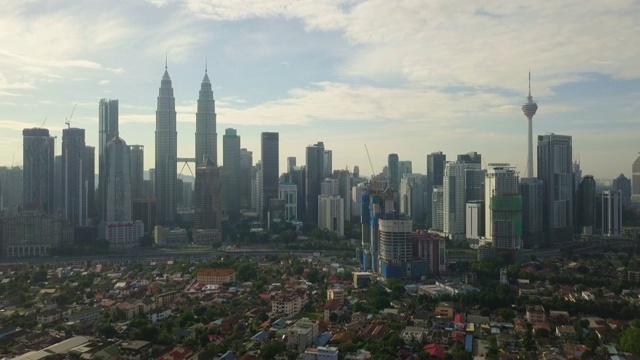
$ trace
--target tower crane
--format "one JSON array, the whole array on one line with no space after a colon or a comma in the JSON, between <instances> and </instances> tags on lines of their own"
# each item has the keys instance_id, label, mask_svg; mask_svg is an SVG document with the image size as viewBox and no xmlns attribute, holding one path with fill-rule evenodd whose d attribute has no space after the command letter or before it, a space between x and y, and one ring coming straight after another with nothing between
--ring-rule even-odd
<instances>
[{"instance_id":1,"label":"tower crane","mask_svg":"<svg viewBox=\"0 0 640 360\"><path fill-rule=\"evenodd\" d=\"M365 143L365 148L370 166L371 170L371 192L377 194L380 192L380 188L379 179L375 181L376 174L371 160L369 151L367 146Z\"/></svg>"},{"instance_id":2,"label":"tower crane","mask_svg":"<svg viewBox=\"0 0 640 360\"><path fill-rule=\"evenodd\" d=\"M47 120L47 117L45 117L42 123L41 128L43 128Z\"/></svg>"},{"instance_id":3,"label":"tower crane","mask_svg":"<svg viewBox=\"0 0 640 360\"><path fill-rule=\"evenodd\" d=\"M75 103L72 111L70 115L66 120L65 123L69 129L70 127L70 123L74 113L77 106Z\"/></svg>"}]
</instances>

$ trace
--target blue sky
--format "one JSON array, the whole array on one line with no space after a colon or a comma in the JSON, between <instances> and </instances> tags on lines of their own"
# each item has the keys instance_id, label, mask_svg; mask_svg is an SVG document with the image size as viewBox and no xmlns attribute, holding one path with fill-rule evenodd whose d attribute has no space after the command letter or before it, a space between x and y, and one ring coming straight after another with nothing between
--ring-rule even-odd
<instances>
[{"instance_id":1,"label":"blue sky","mask_svg":"<svg viewBox=\"0 0 640 360\"><path fill-rule=\"evenodd\" d=\"M175 92L178 115L178 155L193 157L196 103L206 57L217 106L220 155L224 128L237 128L243 146L254 152L254 160L259 160L259 134L263 131L280 131L281 172L285 170L285 157L296 156L303 165L305 146L321 141L333 152L335 168L359 165L363 174L371 173L364 147L367 143L376 173L383 168L388 153L398 153L401 160L412 160L414 171L425 173L427 153L442 150L454 159L456 154L478 150L487 162L510 162L524 172L526 157L526 121L520 109L527 94L527 70L532 69L532 91L540 107L534 119L534 135L553 132L573 136L574 156L580 158L584 173L607 179L630 171L632 161L637 157L640 107L640 28L636 17L640 10L640 2L623 0L608 1L606 7L600 2L568 1L546 2L469 1L243 0L200 1L196 0L48 1L0 1L0 164L22 163L21 129L43 124L58 136L58 150L65 119L78 103L71 125L87 129L87 144L96 146L99 98L120 99L120 135L130 144L146 145L145 167L153 167L155 105L166 53Z\"/></svg>"}]
</instances>

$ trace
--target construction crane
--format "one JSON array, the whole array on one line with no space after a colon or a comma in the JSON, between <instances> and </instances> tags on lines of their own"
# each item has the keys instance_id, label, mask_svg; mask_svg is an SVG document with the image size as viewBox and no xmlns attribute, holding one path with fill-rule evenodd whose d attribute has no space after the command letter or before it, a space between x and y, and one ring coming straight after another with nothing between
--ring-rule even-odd
<instances>
[{"instance_id":1,"label":"construction crane","mask_svg":"<svg viewBox=\"0 0 640 360\"><path fill-rule=\"evenodd\" d=\"M71 120L72 118L74 113L77 106L75 103L72 111L70 115L66 120L65 123L66 124L69 129L70 127Z\"/></svg>"},{"instance_id":2,"label":"construction crane","mask_svg":"<svg viewBox=\"0 0 640 360\"><path fill-rule=\"evenodd\" d=\"M376 174L371 160L369 151L367 146L365 143L365 148L370 166L371 170L371 193L374 194L372 193L378 194L380 191L379 180L377 181L375 180Z\"/></svg>"},{"instance_id":3,"label":"construction crane","mask_svg":"<svg viewBox=\"0 0 640 360\"><path fill-rule=\"evenodd\" d=\"M43 128L47 120L47 117L45 117L42 123L41 128Z\"/></svg>"}]
</instances>

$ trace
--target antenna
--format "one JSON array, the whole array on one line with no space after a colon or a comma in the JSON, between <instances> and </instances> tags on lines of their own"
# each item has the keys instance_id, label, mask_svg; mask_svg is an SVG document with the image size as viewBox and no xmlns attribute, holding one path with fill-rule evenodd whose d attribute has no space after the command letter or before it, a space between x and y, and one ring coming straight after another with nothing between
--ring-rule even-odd
<instances>
[{"instance_id":1,"label":"antenna","mask_svg":"<svg viewBox=\"0 0 640 360\"><path fill-rule=\"evenodd\" d=\"M69 129L70 127L71 120L72 118L74 113L77 106L77 102L74 106L72 111L69 117L66 119L65 124L66 124Z\"/></svg>"},{"instance_id":2,"label":"antenna","mask_svg":"<svg viewBox=\"0 0 640 360\"><path fill-rule=\"evenodd\" d=\"M531 96L531 72L529 68L529 96Z\"/></svg>"},{"instance_id":3,"label":"antenna","mask_svg":"<svg viewBox=\"0 0 640 360\"><path fill-rule=\"evenodd\" d=\"M206 56L205 58L205 73L207 73L208 69L208 60Z\"/></svg>"}]
</instances>

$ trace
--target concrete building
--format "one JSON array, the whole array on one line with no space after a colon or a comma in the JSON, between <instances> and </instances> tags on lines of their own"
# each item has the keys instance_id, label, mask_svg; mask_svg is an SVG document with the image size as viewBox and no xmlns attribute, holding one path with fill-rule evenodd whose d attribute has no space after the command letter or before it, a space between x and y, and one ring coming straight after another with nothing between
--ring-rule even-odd
<instances>
[{"instance_id":1,"label":"concrete building","mask_svg":"<svg viewBox=\"0 0 640 360\"><path fill-rule=\"evenodd\" d=\"M63 217L74 226L85 226L87 223L87 189L84 181L86 177L83 172L83 162L85 155L85 130L77 128L67 128L63 129L62 150L63 198Z\"/></svg>"},{"instance_id":2,"label":"concrete building","mask_svg":"<svg viewBox=\"0 0 640 360\"><path fill-rule=\"evenodd\" d=\"M289 173L293 170L292 169L296 167L296 163L297 161L296 157L287 157L287 173Z\"/></svg>"},{"instance_id":3,"label":"concrete building","mask_svg":"<svg viewBox=\"0 0 640 360\"><path fill-rule=\"evenodd\" d=\"M620 191L622 200L623 207L629 207L631 202L632 189L631 186L631 180L627 178L622 172L616 179L613 179L612 190L615 191Z\"/></svg>"},{"instance_id":4,"label":"concrete building","mask_svg":"<svg viewBox=\"0 0 640 360\"><path fill-rule=\"evenodd\" d=\"M129 145L130 168L131 196L132 200L142 199L145 198L144 173L144 145Z\"/></svg>"},{"instance_id":5,"label":"concrete building","mask_svg":"<svg viewBox=\"0 0 640 360\"><path fill-rule=\"evenodd\" d=\"M618 191L604 191L602 194L601 208L602 218L602 235L611 237L620 236L622 231L622 204L621 193Z\"/></svg>"},{"instance_id":6,"label":"concrete building","mask_svg":"<svg viewBox=\"0 0 640 360\"><path fill-rule=\"evenodd\" d=\"M542 241L543 223L543 210L544 184L542 180L535 178L522 178L520 184L520 193L522 197L523 205L523 236L522 234L524 248L532 248L540 245Z\"/></svg>"},{"instance_id":7,"label":"concrete building","mask_svg":"<svg viewBox=\"0 0 640 360\"><path fill-rule=\"evenodd\" d=\"M108 166L106 162L107 150L107 146L110 141L118 135L119 129L119 105L118 100L102 99L99 102L99 132L98 155L98 181L99 195L98 202L100 205L100 212L101 220L104 220L106 215L106 200L107 196L106 191L106 179Z\"/></svg>"},{"instance_id":8,"label":"concrete building","mask_svg":"<svg viewBox=\"0 0 640 360\"><path fill-rule=\"evenodd\" d=\"M432 214L431 229L438 231L444 231L444 216L445 218L444 209L444 188L438 185L433 187L433 193L431 197L432 201L431 208L432 209L431 214Z\"/></svg>"},{"instance_id":9,"label":"concrete building","mask_svg":"<svg viewBox=\"0 0 640 360\"><path fill-rule=\"evenodd\" d=\"M339 196L339 184L337 179L329 178L325 178L321 183L321 190L320 195L335 196Z\"/></svg>"},{"instance_id":10,"label":"concrete building","mask_svg":"<svg viewBox=\"0 0 640 360\"><path fill-rule=\"evenodd\" d=\"M379 254L378 256L379 268L378 272L385 278L412 278L411 263L414 259L413 248L413 240L411 236L413 223L411 220L389 220L379 219Z\"/></svg>"},{"instance_id":11,"label":"concrete building","mask_svg":"<svg viewBox=\"0 0 640 360\"><path fill-rule=\"evenodd\" d=\"M352 180L350 172L347 170L334 170L334 177L338 182L338 194L344 201L344 208L343 212L344 214L345 220L351 220L351 206L352 208L351 199L351 188Z\"/></svg>"},{"instance_id":12,"label":"concrete building","mask_svg":"<svg viewBox=\"0 0 640 360\"><path fill-rule=\"evenodd\" d=\"M404 160L400 160L398 164L399 179L400 178L401 180L405 174L413 174L412 161Z\"/></svg>"},{"instance_id":13,"label":"concrete building","mask_svg":"<svg viewBox=\"0 0 640 360\"><path fill-rule=\"evenodd\" d=\"M95 180L95 147L89 146L85 146L83 154L82 168L83 177L83 181L86 191L87 225L92 225L89 220L98 219L98 211L95 194L96 193Z\"/></svg>"},{"instance_id":14,"label":"concrete building","mask_svg":"<svg viewBox=\"0 0 640 360\"><path fill-rule=\"evenodd\" d=\"M196 282L207 285L221 285L227 283L231 283L235 282L236 278L236 274L235 270L231 269L203 269L198 271L196 277Z\"/></svg>"},{"instance_id":15,"label":"concrete building","mask_svg":"<svg viewBox=\"0 0 640 360\"><path fill-rule=\"evenodd\" d=\"M176 185L177 177L177 137L176 122L175 99L173 93L172 83L165 65L165 71L161 81L157 102L156 121L155 144L155 174L156 222L161 225L173 224L175 220L175 216L177 207L176 197L177 191Z\"/></svg>"},{"instance_id":16,"label":"concrete building","mask_svg":"<svg viewBox=\"0 0 640 360\"><path fill-rule=\"evenodd\" d=\"M325 148L323 156L323 178L326 178L331 176L333 172L332 159L332 150L326 150Z\"/></svg>"},{"instance_id":17,"label":"concrete building","mask_svg":"<svg viewBox=\"0 0 640 360\"><path fill-rule=\"evenodd\" d=\"M224 214L222 210L221 189L220 168L207 158L205 158L204 162L197 167L196 172L194 203L194 229L220 229Z\"/></svg>"},{"instance_id":18,"label":"concrete building","mask_svg":"<svg viewBox=\"0 0 640 360\"><path fill-rule=\"evenodd\" d=\"M226 188L227 208L230 213L234 214L239 213L240 207L240 193L239 182L241 174L241 141L235 129L229 128L225 130L225 134L223 137L223 165L226 176Z\"/></svg>"},{"instance_id":19,"label":"concrete building","mask_svg":"<svg viewBox=\"0 0 640 360\"><path fill-rule=\"evenodd\" d=\"M399 208L400 181L401 179L399 172L399 158L398 154L389 154L388 157L387 167L388 167L390 187L394 192L394 200L395 204L394 208L397 209Z\"/></svg>"},{"instance_id":20,"label":"concrete building","mask_svg":"<svg viewBox=\"0 0 640 360\"><path fill-rule=\"evenodd\" d=\"M306 147L306 186L305 217L305 222L313 224L316 224L318 220L318 197L321 193L321 184L324 179L324 143L320 142L314 145L310 145Z\"/></svg>"},{"instance_id":21,"label":"concrete building","mask_svg":"<svg viewBox=\"0 0 640 360\"><path fill-rule=\"evenodd\" d=\"M240 153L240 172L238 180L238 189L240 205L240 209L252 209L252 178L254 178L253 169L253 161L252 152L244 148L241 148Z\"/></svg>"},{"instance_id":22,"label":"concrete building","mask_svg":"<svg viewBox=\"0 0 640 360\"><path fill-rule=\"evenodd\" d=\"M480 239L485 237L485 206L484 201L475 201L466 203L466 233L465 231L466 238L471 243L478 244Z\"/></svg>"},{"instance_id":23,"label":"concrete building","mask_svg":"<svg viewBox=\"0 0 640 360\"><path fill-rule=\"evenodd\" d=\"M446 253L446 238L433 233L422 231L416 231L411 234L414 246L414 254L418 259L422 259L426 261L426 275L435 275L447 272Z\"/></svg>"},{"instance_id":24,"label":"concrete building","mask_svg":"<svg viewBox=\"0 0 640 360\"><path fill-rule=\"evenodd\" d=\"M464 238L465 232L466 203L467 179L467 170L473 170L480 169L480 164L472 162L449 162L445 165L443 187L444 191L443 212L443 232L452 239Z\"/></svg>"},{"instance_id":25,"label":"concrete building","mask_svg":"<svg viewBox=\"0 0 640 360\"><path fill-rule=\"evenodd\" d=\"M426 196L425 196L427 177L420 174L405 173L400 182L400 193L399 197L400 203L400 214L406 216L415 222L421 224L425 222L426 211L425 200Z\"/></svg>"},{"instance_id":26,"label":"concrete building","mask_svg":"<svg viewBox=\"0 0 640 360\"><path fill-rule=\"evenodd\" d=\"M287 345L296 348L301 352L303 351L313 344L313 342L319 334L319 325L317 321L313 321L306 318L302 318L296 322L293 326L288 329L287 334Z\"/></svg>"},{"instance_id":27,"label":"concrete building","mask_svg":"<svg viewBox=\"0 0 640 360\"><path fill-rule=\"evenodd\" d=\"M327 229L335 233L340 237L344 237L344 200L337 195L320 195L318 198L318 229Z\"/></svg>"},{"instance_id":28,"label":"concrete building","mask_svg":"<svg viewBox=\"0 0 640 360\"><path fill-rule=\"evenodd\" d=\"M19 167L15 166L8 167L4 166L0 166L0 209L17 209L18 207L23 205L23 169ZM60 185L56 187L56 182L55 171L54 174L54 184L53 189L62 189L61 181L57 184ZM54 191L54 204L53 208L56 209L55 202L56 196L61 197L61 191ZM55 159L54 161L54 170L55 168Z\"/></svg>"},{"instance_id":29,"label":"concrete building","mask_svg":"<svg viewBox=\"0 0 640 360\"><path fill-rule=\"evenodd\" d=\"M593 176L587 175L583 177L576 193L576 210L575 219L576 233L579 234L589 235L593 234L596 227L596 204L597 200L596 187L596 182Z\"/></svg>"},{"instance_id":30,"label":"concrete building","mask_svg":"<svg viewBox=\"0 0 640 360\"><path fill-rule=\"evenodd\" d=\"M339 360L339 352L337 347L328 347L320 346L318 347L311 347L305 351L305 360Z\"/></svg>"},{"instance_id":31,"label":"concrete building","mask_svg":"<svg viewBox=\"0 0 640 360\"><path fill-rule=\"evenodd\" d=\"M632 185L632 191L631 202L637 205L640 204L640 156L632 163L632 179L631 177Z\"/></svg>"},{"instance_id":32,"label":"concrete building","mask_svg":"<svg viewBox=\"0 0 640 360\"><path fill-rule=\"evenodd\" d=\"M3 257L12 258L21 257L47 256L52 247L61 246L70 246L74 241L74 228L61 218L53 215L43 213L39 211L21 211L16 213L8 212L4 212L0 213L0 245Z\"/></svg>"},{"instance_id":33,"label":"concrete building","mask_svg":"<svg viewBox=\"0 0 640 360\"><path fill-rule=\"evenodd\" d=\"M34 129L23 129L23 166L22 177L23 181L22 192L22 203L25 209L30 210L36 210L52 214L54 210L54 157L55 139L49 135L49 129L32 128ZM2 181L1 186L9 188L11 187L8 182ZM10 190L17 191L17 188Z\"/></svg>"},{"instance_id":34,"label":"concrete building","mask_svg":"<svg viewBox=\"0 0 640 360\"><path fill-rule=\"evenodd\" d=\"M199 164L203 162L206 156L213 164L218 165L217 152L217 142L216 123L215 102L213 95L212 86L207 73L207 69L205 65L205 73L202 81L197 104L196 121L195 144L196 163Z\"/></svg>"},{"instance_id":35,"label":"concrete building","mask_svg":"<svg viewBox=\"0 0 640 360\"><path fill-rule=\"evenodd\" d=\"M573 232L573 197L574 193L573 184L572 151L572 136L549 134L538 136L538 168L537 177L544 182L543 213L543 227L544 237L547 243L554 244L558 242L571 241Z\"/></svg>"},{"instance_id":36,"label":"concrete building","mask_svg":"<svg viewBox=\"0 0 640 360\"><path fill-rule=\"evenodd\" d=\"M490 163L485 182L487 200L485 206L485 235L487 239L491 239L494 247L497 249L518 249L522 248L522 198L519 194L519 179L518 174L510 164L496 163Z\"/></svg>"},{"instance_id":37,"label":"concrete building","mask_svg":"<svg viewBox=\"0 0 640 360\"><path fill-rule=\"evenodd\" d=\"M189 243L188 235L186 229L178 228L172 228L159 226L155 226L153 234L155 244L159 246L172 246L185 245Z\"/></svg>"},{"instance_id":38,"label":"concrete building","mask_svg":"<svg viewBox=\"0 0 640 360\"><path fill-rule=\"evenodd\" d=\"M297 214L298 197L297 192L297 186L292 183L279 183L279 194L278 198L283 199L285 203L284 216L284 220L290 222L294 221L298 219Z\"/></svg>"},{"instance_id":39,"label":"concrete building","mask_svg":"<svg viewBox=\"0 0 640 360\"><path fill-rule=\"evenodd\" d=\"M139 220L133 221L133 202L131 196L131 190L129 146L119 137L117 136L108 143L106 150L105 158L107 166L105 183L106 191L106 214L100 228L100 237L108 241L110 248L129 248L139 245L139 241L144 233L144 223Z\"/></svg>"},{"instance_id":40,"label":"concrete building","mask_svg":"<svg viewBox=\"0 0 640 360\"><path fill-rule=\"evenodd\" d=\"M433 196L435 186L443 186L444 168L446 161L446 154L439 152L435 152L427 155L427 180L425 192L426 193L426 197L425 201L427 205L426 208L426 216L427 226L435 229L432 222L436 218L433 213ZM442 230L441 226L438 230Z\"/></svg>"},{"instance_id":41,"label":"concrete building","mask_svg":"<svg viewBox=\"0 0 640 360\"><path fill-rule=\"evenodd\" d=\"M279 133L273 132L263 132L261 135L261 152L262 174L261 181L262 187L262 192L261 196L262 200L262 208L258 209L260 218L263 223L267 220L267 214L271 198L272 199L278 199L279 168Z\"/></svg>"}]
</instances>

